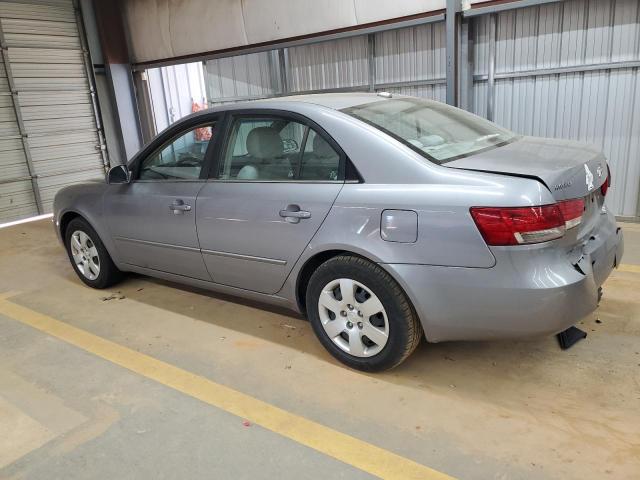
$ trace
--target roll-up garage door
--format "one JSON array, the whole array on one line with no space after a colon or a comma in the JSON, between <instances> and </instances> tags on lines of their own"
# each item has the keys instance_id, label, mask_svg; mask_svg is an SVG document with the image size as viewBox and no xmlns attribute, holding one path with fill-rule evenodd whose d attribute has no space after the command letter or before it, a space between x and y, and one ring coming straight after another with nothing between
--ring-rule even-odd
<instances>
[{"instance_id":1,"label":"roll-up garage door","mask_svg":"<svg viewBox=\"0 0 640 480\"><path fill-rule=\"evenodd\" d=\"M74 6L71 0L18 0L14 2L0 1L0 40L2 44L2 61L0 65L0 222L51 212L54 194L64 186L89 179L102 177L108 163L102 135L98 127L92 87L89 79L85 44L81 36Z\"/></svg>"}]
</instances>

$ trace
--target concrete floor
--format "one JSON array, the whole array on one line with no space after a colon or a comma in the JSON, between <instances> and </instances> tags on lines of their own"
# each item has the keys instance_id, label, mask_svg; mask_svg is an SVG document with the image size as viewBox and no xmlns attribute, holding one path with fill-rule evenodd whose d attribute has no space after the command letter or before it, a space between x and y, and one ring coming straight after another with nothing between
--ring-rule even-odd
<instances>
[{"instance_id":1,"label":"concrete floor","mask_svg":"<svg viewBox=\"0 0 640 480\"><path fill-rule=\"evenodd\" d=\"M590 335L567 352L560 351L554 337L516 342L422 344L409 360L389 373L369 375L349 370L332 359L317 342L307 322L292 315L237 300L133 275L112 291L95 291L84 286L76 277L47 220L0 230L0 294L12 291L10 301L131 349L158 359L457 478L539 479L640 478L640 266L640 230L640 224L623 224L627 247L624 270L616 271L607 282L601 307L579 325ZM370 474L257 425L243 426L243 419L117 365L5 315L0 315L0 478L234 478L370 478Z\"/></svg>"}]
</instances>

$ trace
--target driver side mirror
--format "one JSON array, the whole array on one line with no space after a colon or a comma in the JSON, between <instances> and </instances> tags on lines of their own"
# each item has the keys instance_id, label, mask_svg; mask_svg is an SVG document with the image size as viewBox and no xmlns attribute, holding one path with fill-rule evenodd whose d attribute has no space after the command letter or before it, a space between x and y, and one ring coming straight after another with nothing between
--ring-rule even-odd
<instances>
[{"instance_id":1,"label":"driver side mirror","mask_svg":"<svg viewBox=\"0 0 640 480\"><path fill-rule=\"evenodd\" d=\"M108 171L106 180L108 184L123 184L130 183L131 179L131 174L125 165L118 165L111 167Z\"/></svg>"}]
</instances>

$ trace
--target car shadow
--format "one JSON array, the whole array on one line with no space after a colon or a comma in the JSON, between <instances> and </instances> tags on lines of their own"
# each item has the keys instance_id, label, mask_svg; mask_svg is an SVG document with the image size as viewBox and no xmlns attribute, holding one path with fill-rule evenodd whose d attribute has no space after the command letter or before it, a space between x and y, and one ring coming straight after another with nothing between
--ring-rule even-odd
<instances>
[{"instance_id":1,"label":"car shadow","mask_svg":"<svg viewBox=\"0 0 640 480\"><path fill-rule=\"evenodd\" d=\"M113 288L132 300L211 324L278 344L304 352L337 364L318 342L308 320L301 315L287 309L262 302L256 301L154 278L128 273L125 281Z\"/></svg>"},{"instance_id":2,"label":"car shadow","mask_svg":"<svg viewBox=\"0 0 640 480\"><path fill-rule=\"evenodd\" d=\"M526 373L526 377L537 376L544 377L545 366L550 362L559 363L576 356L570 350L566 352L561 351L554 336L515 341L486 341L429 343L423 340L415 351L404 363L392 370L380 373L358 373L413 388L428 390L435 388L450 389L472 393L487 392L486 374L511 382ZM127 298L198 320L289 347L337 366L342 366L318 342L309 322L302 316L280 307L149 277L129 274L127 279L117 287ZM574 349L582 348L578 344Z\"/></svg>"}]
</instances>

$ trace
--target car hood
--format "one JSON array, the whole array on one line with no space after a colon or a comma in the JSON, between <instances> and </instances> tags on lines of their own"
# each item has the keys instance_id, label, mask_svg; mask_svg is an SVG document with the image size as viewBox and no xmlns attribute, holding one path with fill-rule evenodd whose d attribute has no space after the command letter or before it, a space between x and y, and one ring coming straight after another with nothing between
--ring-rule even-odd
<instances>
[{"instance_id":1,"label":"car hood","mask_svg":"<svg viewBox=\"0 0 640 480\"><path fill-rule=\"evenodd\" d=\"M598 188L606 179L608 170L605 158L601 151L591 146L573 141L531 137L521 137L515 141L506 145L446 163L445 166L454 168L536 178L548 187L556 200L560 200L583 197Z\"/></svg>"}]
</instances>

